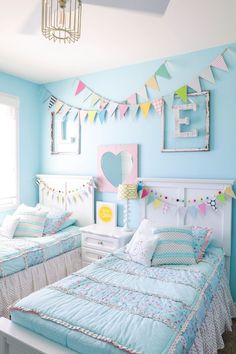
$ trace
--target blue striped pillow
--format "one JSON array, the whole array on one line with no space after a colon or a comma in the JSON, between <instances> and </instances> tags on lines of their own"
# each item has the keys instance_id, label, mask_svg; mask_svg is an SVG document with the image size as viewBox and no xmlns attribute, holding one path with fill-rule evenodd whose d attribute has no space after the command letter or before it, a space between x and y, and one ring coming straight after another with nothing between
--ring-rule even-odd
<instances>
[{"instance_id":1,"label":"blue striped pillow","mask_svg":"<svg viewBox=\"0 0 236 354\"><path fill-rule=\"evenodd\" d=\"M192 229L176 228L160 228L153 230L154 234L158 235L157 245L152 258L152 266L155 266L167 264L182 264L187 265L196 263L194 253L193 242Z\"/></svg>"},{"instance_id":2,"label":"blue striped pillow","mask_svg":"<svg viewBox=\"0 0 236 354\"><path fill-rule=\"evenodd\" d=\"M40 211L34 208L23 205L21 205L16 211L14 214L18 216L20 219L19 223L14 234L14 237L41 237L43 234L44 226L47 214L48 213L44 211Z\"/></svg>"}]
</instances>

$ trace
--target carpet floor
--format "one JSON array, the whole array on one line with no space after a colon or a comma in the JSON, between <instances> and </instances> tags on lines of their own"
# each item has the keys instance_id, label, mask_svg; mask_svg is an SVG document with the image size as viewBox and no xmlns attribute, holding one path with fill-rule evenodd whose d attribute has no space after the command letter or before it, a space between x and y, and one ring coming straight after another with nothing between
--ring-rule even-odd
<instances>
[{"instance_id":1,"label":"carpet floor","mask_svg":"<svg viewBox=\"0 0 236 354\"><path fill-rule=\"evenodd\" d=\"M227 332L223 335L225 346L226 347L222 350L219 350L218 353L221 354L236 354L236 319L234 319L233 322L233 328L232 332Z\"/></svg>"}]
</instances>

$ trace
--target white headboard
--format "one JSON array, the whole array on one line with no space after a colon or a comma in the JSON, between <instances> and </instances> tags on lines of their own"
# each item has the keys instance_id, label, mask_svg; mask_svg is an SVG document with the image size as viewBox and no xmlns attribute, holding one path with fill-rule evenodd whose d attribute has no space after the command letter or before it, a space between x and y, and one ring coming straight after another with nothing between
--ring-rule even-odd
<instances>
[{"instance_id":1,"label":"white headboard","mask_svg":"<svg viewBox=\"0 0 236 354\"><path fill-rule=\"evenodd\" d=\"M230 257L231 253L231 235L232 213L232 200L229 196L225 198L225 203L219 206L218 210L214 211L211 207L208 207L205 217L197 213L194 217L189 211L188 205L188 200L199 199L199 197L208 197L210 198L219 191L223 191L225 187L233 185L233 180L184 179L145 178L139 178L138 181L141 181L155 192L156 190L164 196L168 196L167 202L171 208L164 214L162 208L154 208L152 204L146 205L145 199L141 199L141 219L146 218L155 221L156 224L163 225L191 225L206 226L213 229L213 238L216 244L224 248L226 256Z\"/></svg>"},{"instance_id":2,"label":"white headboard","mask_svg":"<svg viewBox=\"0 0 236 354\"><path fill-rule=\"evenodd\" d=\"M72 212L72 217L76 218L79 226L85 226L94 223L94 181L92 176L79 176L57 175L37 175L37 179L39 182L39 202L47 206L55 206Z\"/></svg>"}]
</instances>

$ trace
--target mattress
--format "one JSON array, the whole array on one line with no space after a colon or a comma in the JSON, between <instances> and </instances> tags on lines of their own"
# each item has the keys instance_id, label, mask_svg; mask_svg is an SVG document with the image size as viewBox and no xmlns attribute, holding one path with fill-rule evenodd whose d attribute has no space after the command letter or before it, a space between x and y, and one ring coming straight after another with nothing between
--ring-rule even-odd
<instances>
[{"instance_id":1,"label":"mattress","mask_svg":"<svg viewBox=\"0 0 236 354\"><path fill-rule=\"evenodd\" d=\"M25 327L81 354L114 354L123 352L130 353L157 354L170 353L180 354L189 352L198 331L205 318L206 312L210 305L219 285L224 272L224 256L222 248L209 247L202 262L195 265L185 266L174 266L148 267L132 262L124 251L120 250L96 263L90 265L58 282L30 295L17 303L11 309L11 320Z\"/></svg>"},{"instance_id":2,"label":"mattress","mask_svg":"<svg viewBox=\"0 0 236 354\"><path fill-rule=\"evenodd\" d=\"M25 269L27 268L46 261L63 253L68 252L81 246L81 241L80 228L75 226L71 226L53 235L46 235L43 237L32 238L34 237L18 237L11 239L0 236L0 278L7 276Z\"/></svg>"}]
</instances>

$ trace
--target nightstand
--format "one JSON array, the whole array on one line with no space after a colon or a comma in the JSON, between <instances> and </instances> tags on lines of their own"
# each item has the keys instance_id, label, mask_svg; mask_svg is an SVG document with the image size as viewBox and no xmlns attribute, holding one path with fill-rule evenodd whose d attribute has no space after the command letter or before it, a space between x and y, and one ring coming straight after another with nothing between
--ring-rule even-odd
<instances>
[{"instance_id":1,"label":"nightstand","mask_svg":"<svg viewBox=\"0 0 236 354\"><path fill-rule=\"evenodd\" d=\"M82 234L82 241L81 245L82 249L82 262L83 266L87 266L87 265L100 259L112 252L122 247L128 243L132 237L134 232L126 232L120 227L115 227L105 226L98 224L94 224L81 228Z\"/></svg>"}]
</instances>

